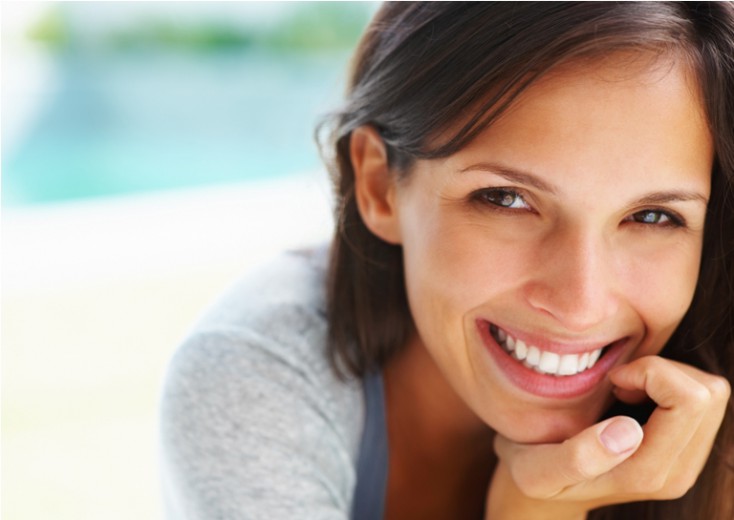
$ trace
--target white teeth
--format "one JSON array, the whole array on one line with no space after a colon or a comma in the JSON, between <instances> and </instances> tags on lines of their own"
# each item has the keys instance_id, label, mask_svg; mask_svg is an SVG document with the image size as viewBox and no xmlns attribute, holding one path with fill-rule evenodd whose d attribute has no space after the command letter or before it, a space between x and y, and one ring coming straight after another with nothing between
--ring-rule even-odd
<instances>
[{"instance_id":1,"label":"white teeth","mask_svg":"<svg viewBox=\"0 0 734 520\"><path fill-rule=\"evenodd\" d=\"M556 374L558 371L560 359L559 355L555 353L545 351L542 353L539 366L540 370L546 373L551 374Z\"/></svg>"},{"instance_id":2,"label":"white teeth","mask_svg":"<svg viewBox=\"0 0 734 520\"><path fill-rule=\"evenodd\" d=\"M577 371L580 372L587 369L588 368L589 354L588 352L584 352L580 357L578 363Z\"/></svg>"},{"instance_id":3,"label":"white teeth","mask_svg":"<svg viewBox=\"0 0 734 520\"><path fill-rule=\"evenodd\" d=\"M602 348L580 354L568 354L560 355L554 352L544 351L533 345L527 345L524 341L514 338L501 329L497 328L493 332L500 345L516 359L523 362L525 366L541 373L559 376L571 376L589 369L595 365L602 353Z\"/></svg>"},{"instance_id":4,"label":"white teeth","mask_svg":"<svg viewBox=\"0 0 734 520\"><path fill-rule=\"evenodd\" d=\"M518 341L515 346L514 354L518 360L522 360L526 359L527 353L527 348L524 342ZM508 339L508 344L512 338L508 336L507 341Z\"/></svg>"},{"instance_id":5,"label":"white teeth","mask_svg":"<svg viewBox=\"0 0 734 520\"><path fill-rule=\"evenodd\" d=\"M588 367L589 368L593 367L601 355L602 349L599 349L592 351L589 358Z\"/></svg>"},{"instance_id":6,"label":"white teeth","mask_svg":"<svg viewBox=\"0 0 734 520\"><path fill-rule=\"evenodd\" d=\"M539 349L535 346L531 346L527 348L527 352L526 361L533 366L538 366L540 362L541 353ZM520 343L520 340L517 341Z\"/></svg>"},{"instance_id":7,"label":"white teeth","mask_svg":"<svg viewBox=\"0 0 734 520\"><path fill-rule=\"evenodd\" d=\"M567 354L560 357L560 361L557 373L560 375L573 375L579 372L579 368L580 362L578 355L571 354Z\"/></svg>"}]
</instances>

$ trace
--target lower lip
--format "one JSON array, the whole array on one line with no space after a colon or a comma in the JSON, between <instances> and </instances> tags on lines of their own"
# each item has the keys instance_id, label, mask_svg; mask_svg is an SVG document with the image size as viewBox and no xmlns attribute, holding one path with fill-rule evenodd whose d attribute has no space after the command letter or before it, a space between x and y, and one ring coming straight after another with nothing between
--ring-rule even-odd
<instances>
[{"instance_id":1,"label":"lower lip","mask_svg":"<svg viewBox=\"0 0 734 520\"><path fill-rule=\"evenodd\" d=\"M625 340L618 341L607 347L605 353L592 368L572 376L557 376L539 373L527 367L513 357L499 345L490 332L488 322L481 320L476 320L482 340L498 366L515 386L531 394L542 397L567 399L581 396L593 390L602 380L618 359L622 352Z\"/></svg>"}]
</instances>

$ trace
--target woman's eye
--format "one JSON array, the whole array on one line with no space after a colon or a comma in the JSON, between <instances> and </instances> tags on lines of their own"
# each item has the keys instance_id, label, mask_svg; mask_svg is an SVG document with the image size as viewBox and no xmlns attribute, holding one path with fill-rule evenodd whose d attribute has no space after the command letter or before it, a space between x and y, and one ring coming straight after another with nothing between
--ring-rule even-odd
<instances>
[{"instance_id":1,"label":"woman's eye","mask_svg":"<svg viewBox=\"0 0 734 520\"><path fill-rule=\"evenodd\" d=\"M483 190L478 194L481 200L506 209L530 209L530 207L520 194L518 192L508 189L487 189Z\"/></svg>"},{"instance_id":2,"label":"woman's eye","mask_svg":"<svg viewBox=\"0 0 734 520\"><path fill-rule=\"evenodd\" d=\"M683 225L681 219L665 211L659 210L643 210L635 213L628 219L636 223L650 225L678 227Z\"/></svg>"}]
</instances>

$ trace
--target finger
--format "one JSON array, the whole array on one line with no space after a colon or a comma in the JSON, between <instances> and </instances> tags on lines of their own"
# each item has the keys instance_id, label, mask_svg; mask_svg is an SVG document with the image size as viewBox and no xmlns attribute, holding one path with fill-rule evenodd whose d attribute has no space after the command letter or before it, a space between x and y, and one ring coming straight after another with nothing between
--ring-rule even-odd
<instances>
[{"instance_id":1,"label":"finger","mask_svg":"<svg viewBox=\"0 0 734 520\"><path fill-rule=\"evenodd\" d=\"M666 499L680 497L692 486L709 455L714 438L723 418L731 390L726 380L685 365L660 358L642 358L623 368L616 369L610 378L621 388L632 392L643 391L659 404L644 429L644 441L628 452L621 452L619 463L592 448L590 431L599 432L598 439L603 445L604 437L600 434L609 423L623 418L617 417L595 425L560 445L527 446L515 444L498 436L496 440L496 449L501 460L507 465L518 488L531 497L585 502L593 507L645 499ZM613 451L606 442L607 455ZM604 471L606 461L610 469Z\"/></svg>"},{"instance_id":2,"label":"finger","mask_svg":"<svg viewBox=\"0 0 734 520\"><path fill-rule=\"evenodd\" d=\"M667 409L678 408L688 405L694 405L707 398L706 389L691 375L691 371L684 369L685 365L656 356L647 356L635 360L630 363L611 370L609 374L610 379L621 391L636 392L644 392L661 407Z\"/></svg>"},{"instance_id":3,"label":"finger","mask_svg":"<svg viewBox=\"0 0 734 520\"><path fill-rule=\"evenodd\" d=\"M731 386L725 378L706 373L694 367L675 362L678 368L707 388L710 394L710 399L698 428L688 443L677 458L663 487L655 496L661 499L673 499L681 497L691 488L700 474L710 455L715 439L723 420L731 393Z\"/></svg>"},{"instance_id":4,"label":"finger","mask_svg":"<svg viewBox=\"0 0 734 520\"><path fill-rule=\"evenodd\" d=\"M668 459L675 453L679 452L695 432L702 418L711 395L707 387L689 375L690 371L681 368L681 365L656 356L646 356L610 372L610 380L620 389L619 393L628 392L643 391L658 405L645 426L645 430L649 437L659 433L669 442L655 444L662 451L658 455L666 454Z\"/></svg>"},{"instance_id":5,"label":"finger","mask_svg":"<svg viewBox=\"0 0 734 520\"><path fill-rule=\"evenodd\" d=\"M703 424L704 418L711 405L711 393L707 386L701 382L703 373L685 365L653 356L638 359L609 373L614 384L625 390L644 390L658 405L644 428L646 440L632 459L612 472L610 476L622 489L642 491L649 494L663 489L670 476L675 473L674 469ZM699 457L702 450L697 450Z\"/></svg>"},{"instance_id":6,"label":"finger","mask_svg":"<svg viewBox=\"0 0 734 520\"><path fill-rule=\"evenodd\" d=\"M682 497L693 485L702 471L711 453L716 436L720 428L725 414L730 393L730 386L722 377L719 382L714 382L710 390L712 394L712 405L701 422L698 429L687 446L683 449L662 490L658 493L658 497L664 499L673 499Z\"/></svg>"},{"instance_id":7,"label":"finger","mask_svg":"<svg viewBox=\"0 0 734 520\"><path fill-rule=\"evenodd\" d=\"M708 454L723 420L731 394L731 385L725 378L713 375L694 367L677 362L671 362L690 377L706 387L710 397L698 430L688 445L688 449L699 450Z\"/></svg>"},{"instance_id":8,"label":"finger","mask_svg":"<svg viewBox=\"0 0 734 520\"><path fill-rule=\"evenodd\" d=\"M608 419L592 426L560 444L527 445L515 443L499 435L495 439L495 449L499 457L507 466L518 488L529 497L546 499L559 496L580 483L594 480L598 476L606 473L632 455L639 446L643 437L643 431L639 424L631 418L621 416Z\"/></svg>"}]
</instances>

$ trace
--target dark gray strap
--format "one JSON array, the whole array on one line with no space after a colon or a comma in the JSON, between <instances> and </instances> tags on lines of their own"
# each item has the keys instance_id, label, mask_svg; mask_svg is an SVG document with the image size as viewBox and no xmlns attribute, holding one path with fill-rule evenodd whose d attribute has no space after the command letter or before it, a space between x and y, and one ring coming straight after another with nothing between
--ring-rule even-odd
<instances>
[{"instance_id":1,"label":"dark gray strap","mask_svg":"<svg viewBox=\"0 0 734 520\"><path fill-rule=\"evenodd\" d=\"M380 371L368 375L364 378L363 383L365 398L365 424L361 442L357 468L357 480L353 503L352 520L382 520L383 515L388 473L388 444L385 412L384 393L382 377Z\"/></svg>"}]
</instances>

